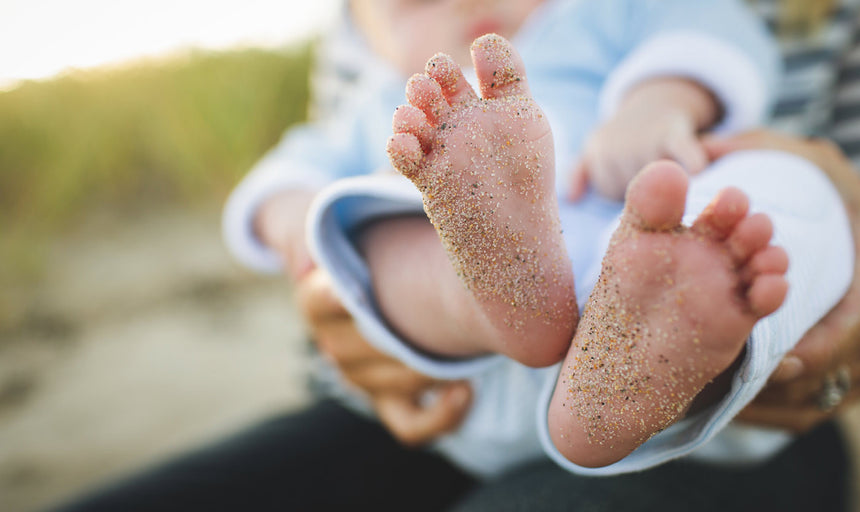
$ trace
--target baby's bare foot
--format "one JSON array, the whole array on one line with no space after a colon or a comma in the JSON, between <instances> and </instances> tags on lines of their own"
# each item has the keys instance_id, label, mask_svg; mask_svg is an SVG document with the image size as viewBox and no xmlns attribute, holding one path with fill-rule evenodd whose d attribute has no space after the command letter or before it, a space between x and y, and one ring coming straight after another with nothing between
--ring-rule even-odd
<instances>
[{"instance_id":1,"label":"baby's bare foot","mask_svg":"<svg viewBox=\"0 0 860 512\"><path fill-rule=\"evenodd\" d=\"M549 428L557 449L573 462L588 467L604 466L624 457L654 434L678 420L702 388L736 359L757 320L777 310L786 295L787 256L783 250L769 244L773 228L767 215L748 214L748 198L734 187L723 190L690 228L681 226L688 181L683 169L671 162L658 162L643 169L628 188L625 213L604 258L601 276L591 295L559 377L549 412Z\"/></svg>"},{"instance_id":2,"label":"baby's bare foot","mask_svg":"<svg viewBox=\"0 0 860 512\"><path fill-rule=\"evenodd\" d=\"M394 167L412 181L422 192L425 208L457 272L487 318L488 332L475 334L486 339L486 350L503 353L525 364L539 367L559 361L567 350L578 316L574 293L572 269L562 240L554 183L554 151L549 124L529 93L522 62L506 39L490 34L473 42L472 53L482 96L478 97L450 56L438 54L428 62L425 74L412 76L406 89L410 105L399 107L394 116L394 134L389 141L388 152Z\"/></svg>"}]
</instances>

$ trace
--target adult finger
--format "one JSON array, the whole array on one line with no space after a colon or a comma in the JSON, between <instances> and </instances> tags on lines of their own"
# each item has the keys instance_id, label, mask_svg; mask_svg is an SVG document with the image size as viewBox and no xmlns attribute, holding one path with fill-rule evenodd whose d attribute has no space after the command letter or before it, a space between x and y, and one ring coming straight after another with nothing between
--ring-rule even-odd
<instances>
[{"instance_id":1,"label":"adult finger","mask_svg":"<svg viewBox=\"0 0 860 512\"><path fill-rule=\"evenodd\" d=\"M297 283L295 292L299 309L306 320L312 323L316 320L336 316L343 316L348 314L341 302L334 293L330 276L320 268L313 270Z\"/></svg>"},{"instance_id":2,"label":"adult finger","mask_svg":"<svg viewBox=\"0 0 860 512\"><path fill-rule=\"evenodd\" d=\"M727 137L714 135L708 135L700 139L708 157L712 161L735 151L746 150L765 149L785 151L807 159L814 163L827 173L833 179L837 179L846 174L851 175L848 181L857 181L851 170L850 163L836 144L826 139L804 139L764 129L759 129Z\"/></svg>"},{"instance_id":3,"label":"adult finger","mask_svg":"<svg viewBox=\"0 0 860 512\"><path fill-rule=\"evenodd\" d=\"M708 158L712 161L736 151L754 149L777 149L790 150L797 146L797 139L789 139L784 136L763 130L754 130L730 136L707 135L701 138L702 146Z\"/></svg>"},{"instance_id":4,"label":"adult finger","mask_svg":"<svg viewBox=\"0 0 860 512\"><path fill-rule=\"evenodd\" d=\"M439 388L435 400L428 404L420 404L412 397L402 394L390 394L378 397L374 403L378 416L394 437L406 445L415 446L431 441L456 428L464 418L470 406L472 395L470 386L464 382L454 382Z\"/></svg>"},{"instance_id":5,"label":"adult finger","mask_svg":"<svg viewBox=\"0 0 860 512\"><path fill-rule=\"evenodd\" d=\"M771 377L771 382L778 383L790 381L804 375L818 375L831 366L838 350L837 328L833 321L837 316L830 316L834 313L839 314L834 310L823 318L811 329L804 336L792 350L783 359Z\"/></svg>"},{"instance_id":6,"label":"adult finger","mask_svg":"<svg viewBox=\"0 0 860 512\"><path fill-rule=\"evenodd\" d=\"M824 317L812 330L808 332L793 350L785 357L772 377L772 382L784 382L805 374L816 375L823 373L826 369L833 366L839 349L837 334L839 329L833 322L831 318Z\"/></svg>"},{"instance_id":7,"label":"adult finger","mask_svg":"<svg viewBox=\"0 0 860 512\"><path fill-rule=\"evenodd\" d=\"M397 361L384 361L380 360L364 364L356 364L340 367L341 372L346 380L371 396L391 394L416 395L439 384L436 380L417 372Z\"/></svg>"},{"instance_id":8,"label":"adult finger","mask_svg":"<svg viewBox=\"0 0 860 512\"><path fill-rule=\"evenodd\" d=\"M860 398L860 389L855 382L853 387L846 395L840 405L830 410L821 410L813 400L801 405L788 406L776 404L761 403L754 401L739 413L735 418L741 422L760 426L785 429L797 433L802 433L831 418L852 404Z\"/></svg>"},{"instance_id":9,"label":"adult finger","mask_svg":"<svg viewBox=\"0 0 860 512\"><path fill-rule=\"evenodd\" d=\"M738 421L756 426L782 429L799 434L807 431L816 425L827 419L829 415L815 407L811 406L800 408L788 408L779 406L763 405L752 403L740 412L736 417Z\"/></svg>"},{"instance_id":10,"label":"adult finger","mask_svg":"<svg viewBox=\"0 0 860 512\"><path fill-rule=\"evenodd\" d=\"M340 372L346 380L366 393L371 395L389 392L416 393L435 384L437 381L414 370L398 360L381 352L364 339L357 330L350 317L344 318L331 318L317 324L317 329L312 329L316 343L320 351Z\"/></svg>"},{"instance_id":11,"label":"adult finger","mask_svg":"<svg viewBox=\"0 0 860 512\"><path fill-rule=\"evenodd\" d=\"M364 364L370 361L393 361L394 359L382 353L365 340L357 329L353 320L349 316L343 317L331 317L324 321L317 322L312 328L319 350L342 366Z\"/></svg>"},{"instance_id":12,"label":"adult finger","mask_svg":"<svg viewBox=\"0 0 860 512\"><path fill-rule=\"evenodd\" d=\"M842 371L847 371L849 376L848 391L860 391L860 359L856 354L852 360L843 360L837 365L817 374L806 374L798 378L782 383L773 383L769 385L759 393L754 402L761 405L780 406L787 408L800 408L811 405L817 405L823 389L825 381Z\"/></svg>"},{"instance_id":13,"label":"adult finger","mask_svg":"<svg viewBox=\"0 0 860 512\"><path fill-rule=\"evenodd\" d=\"M840 362L850 362L860 357L860 295L860 287L854 284L839 303L813 327L809 330L782 362L772 377L773 382L782 382L793 379L802 374L818 375L833 367ZM860 277L855 269L855 281Z\"/></svg>"}]
</instances>

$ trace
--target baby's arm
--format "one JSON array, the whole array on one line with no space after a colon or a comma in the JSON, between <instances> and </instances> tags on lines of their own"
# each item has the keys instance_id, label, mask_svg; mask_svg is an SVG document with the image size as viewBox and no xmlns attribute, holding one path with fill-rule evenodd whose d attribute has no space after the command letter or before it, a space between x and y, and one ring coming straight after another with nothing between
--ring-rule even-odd
<instances>
[{"instance_id":1,"label":"baby's arm","mask_svg":"<svg viewBox=\"0 0 860 512\"><path fill-rule=\"evenodd\" d=\"M614 115L588 138L571 182L571 196L579 197L589 182L602 196L622 200L628 183L645 163L664 158L675 160L691 173L697 173L706 167L707 159L698 137L698 133L715 125L721 116L722 107L716 97L704 86L697 82L681 77L666 76L652 78L632 88L624 97Z\"/></svg>"},{"instance_id":2,"label":"baby's arm","mask_svg":"<svg viewBox=\"0 0 860 512\"><path fill-rule=\"evenodd\" d=\"M282 191L270 197L261 204L254 217L253 228L256 237L267 247L271 249L281 257L285 272L296 282L314 268L305 239L305 219L310 205L315 195L312 190L297 188Z\"/></svg>"},{"instance_id":3,"label":"baby's arm","mask_svg":"<svg viewBox=\"0 0 860 512\"><path fill-rule=\"evenodd\" d=\"M271 274L286 272L296 279L311 267L304 239L304 225L307 211L313 197L327 185L341 177L371 172L373 163L362 157L361 141L365 140L357 114L347 111L332 121L310 123L290 129L278 144L265 155L242 180L229 196L223 212L223 227L225 242L237 260L252 269Z\"/></svg>"},{"instance_id":4,"label":"baby's arm","mask_svg":"<svg viewBox=\"0 0 860 512\"><path fill-rule=\"evenodd\" d=\"M598 193L621 200L629 179L645 164L657 158L669 158L677 161L689 172L699 171L706 165L701 146L692 139L697 133L708 130L724 133L751 128L764 119L776 88L779 66L778 52L766 29L741 1L733 0L703 0L695 2L680 0L619 0L620 7L613 2L595 3L591 15L607 34L616 34L613 45L605 49L608 56L620 51L620 59L612 61L598 98L599 128L580 150L578 164L568 187L569 195L574 198L582 194L589 180Z\"/></svg>"}]
</instances>

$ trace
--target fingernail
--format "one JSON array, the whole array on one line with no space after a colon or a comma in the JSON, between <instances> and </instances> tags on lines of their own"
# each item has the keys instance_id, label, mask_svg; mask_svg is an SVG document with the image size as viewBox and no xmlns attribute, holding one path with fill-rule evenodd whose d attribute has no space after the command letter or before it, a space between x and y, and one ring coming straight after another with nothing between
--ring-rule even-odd
<instances>
[{"instance_id":1,"label":"fingernail","mask_svg":"<svg viewBox=\"0 0 860 512\"><path fill-rule=\"evenodd\" d=\"M784 357L777 368L771 376L771 380L777 382L782 382L792 380L800 376L804 371L804 364L800 358L789 354L788 356Z\"/></svg>"}]
</instances>

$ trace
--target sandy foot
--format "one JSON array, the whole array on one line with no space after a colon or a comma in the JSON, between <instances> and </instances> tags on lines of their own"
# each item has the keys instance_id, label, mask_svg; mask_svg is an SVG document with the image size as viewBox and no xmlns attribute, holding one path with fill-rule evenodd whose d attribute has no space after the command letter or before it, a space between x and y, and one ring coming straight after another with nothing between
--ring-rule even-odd
<instances>
[{"instance_id":1,"label":"sandy foot","mask_svg":"<svg viewBox=\"0 0 860 512\"><path fill-rule=\"evenodd\" d=\"M478 97L450 57L440 54L428 61L425 74L414 75L407 85L408 105L398 108L394 116L394 133L387 147L393 166L416 184L423 194L425 208L461 280L488 317L492 330L475 334L486 340L485 348L533 366L543 366L559 361L567 350L578 316L574 292L572 269L562 239L554 186L554 151L549 123L529 94L522 62L508 41L496 35L486 35L473 42L472 53L482 95Z\"/></svg>"},{"instance_id":2,"label":"sandy foot","mask_svg":"<svg viewBox=\"0 0 860 512\"><path fill-rule=\"evenodd\" d=\"M778 309L786 295L787 256L783 250L768 244L773 233L769 218L762 214L748 214L748 198L736 188L723 189L690 228L681 226L688 181L685 172L673 162L658 162L643 169L628 189L625 212L603 261L601 276L591 295L559 377L549 412L550 432L559 451L576 464L592 467L603 466L621 459L660 430L677 421L700 390L736 359L756 321Z\"/></svg>"}]
</instances>

